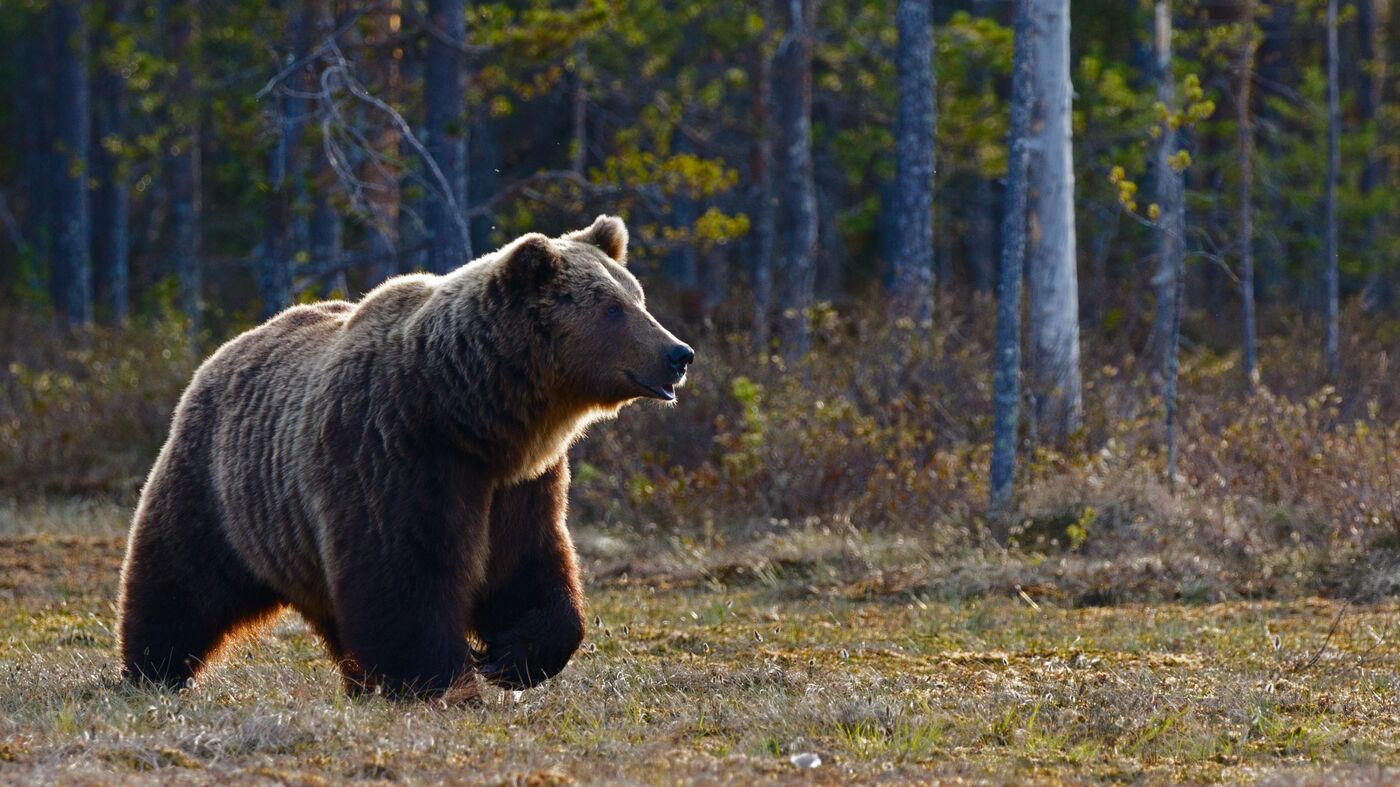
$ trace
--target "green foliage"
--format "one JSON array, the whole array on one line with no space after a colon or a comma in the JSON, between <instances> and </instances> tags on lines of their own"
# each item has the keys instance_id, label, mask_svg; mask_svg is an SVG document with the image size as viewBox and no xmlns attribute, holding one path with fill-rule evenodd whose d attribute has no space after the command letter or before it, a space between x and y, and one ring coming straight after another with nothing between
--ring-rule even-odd
<instances>
[{"instance_id":1,"label":"green foliage","mask_svg":"<svg viewBox=\"0 0 1400 787\"><path fill-rule=\"evenodd\" d=\"M1007 115L1001 109L1003 101L998 92L998 83L1010 76L1013 39L1010 29L987 17L974 17L964 12L957 12L937 31L935 67L939 89L937 138L940 142L937 151L942 176L951 180L960 177L1003 178L1006 170Z\"/></svg>"},{"instance_id":2,"label":"green foliage","mask_svg":"<svg viewBox=\"0 0 1400 787\"><path fill-rule=\"evenodd\" d=\"M489 217L494 243L533 229L566 227L608 209L634 223L635 258L648 263L690 244L711 256L723 282L740 282L747 271L759 114L755 76L785 33L753 4L596 0L561 5L540 0L468 4L468 102L478 143L496 148L484 178L497 190ZM1121 308L1121 294L1139 286L1140 260L1152 254L1151 232L1120 221L1125 213L1154 222L1157 211L1141 197L1138 180L1164 127L1184 132L1171 166L1187 175L1188 257L1228 264L1235 252L1238 163L1233 105L1243 28L1234 17L1201 0L1174 2L1178 107L1157 107L1149 89L1150 4L1089 0L1072 8L1077 227L1086 270L1080 297L1091 314ZM253 266L267 216L268 157L276 143L277 100L257 93L290 54L288 31L303 7L239 1L203 8L188 58L197 96L177 99L168 36L177 15L141 3L120 23L93 5L88 16L108 41L92 53L92 66L115 69L124 77L131 117L127 130L98 140L131 184L135 281L141 286L167 276L167 159L200 120L204 188L201 245L208 269L206 300L217 310L250 311ZM883 274L891 226L880 194L893 175L895 29L888 2L818 3L812 119L826 270L842 305ZM1256 40L1270 53L1255 83L1258 145L1256 235L1261 239L1259 284L1269 297L1297 299L1308 291L1321 238L1316 207L1324 169L1322 0L1259 1ZM995 247L996 185L1005 172L1006 107L1012 40L1002 14L975 15L955 6L935 12L937 253L943 286L962 288L960 270L980 267L983 287ZM1394 279L1400 234L1392 231L1400 201L1400 118L1389 83L1375 118L1360 117L1359 76L1373 65L1343 63L1342 163L1338 210L1343 295L1355 293L1367 276ZM414 153L380 114L345 105L365 147L345 164L359 178L381 164L385 177L369 185L370 207L347 199L351 188L330 176L306 174L294 187L293 216L306 219L311 196L326 196L344 215L347 250L362 250L373 229L393 233L398 220L411 244L423 200L434 198ZM421 66L428 38L419 6L363 8L337 42L357 80L413 123L423 116ZM7 101L0 110L0 179L31 247L42 247L53 228L28 226L32 199L16 186L24 122ZM48 271L34 254L0 258L0 282L12 302L33 309ZM22 2L0 27L0 41L16 41L35 24L46 3ZM324 159L320 109L312 108L299 150L309 162ZM20 57L0 56L0 74L22 84ZM1355 40L1358 15L1343 3L1343 43ZM585 123L582 152L571 110L581 88ZM1201 266L1194 266L1190 287L1217 286ZM1369 161L1383 177L1366 191L1360 183ZM312 261L302 233L294 253L298 268ZM586 161L580 178L563 175L581 152ZM1139 314L1124 314L1118 325L1131 330ZM354 292L373 283L351 272Z\"/></svg>"},{"instance_id":3,"label":"green foliage","mask_svg":"<svg viewBox=\"0 0 1400 787\"><path fill-rule=\"evenodd\" d=\"M1191 130L1198 124L1211 118L1216 110L1215 101L1207 98L1196 73L1186 75L1175 94L1181 96L1181 107L1169 107L1157 100L1151 104L1153 122L1147 129L1147 136L1153 146L1158 145L1167 129L1178 133ZM1139 188L1135 181L1128 179L1123 165L1115 165L1110 169L1107 181L1118 189L1119 205L1130 214L1136 214L1138 210L1137 196ZM1176 173L1184 172L1192 163L1192 156L1187 149L1181 148L1167 156L1167 164ZM1156 202L1148 204L1145 219L1155 224L1161 217L1161 208Z\"/></svg>"}]
</instances>

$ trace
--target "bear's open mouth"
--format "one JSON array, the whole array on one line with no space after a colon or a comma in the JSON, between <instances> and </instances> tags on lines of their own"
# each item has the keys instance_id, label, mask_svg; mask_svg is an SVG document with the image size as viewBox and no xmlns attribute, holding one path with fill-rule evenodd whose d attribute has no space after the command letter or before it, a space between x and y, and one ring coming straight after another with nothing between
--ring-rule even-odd
<instances>
[{"instance_id":1,"label":"bear's open mouth","mask_svg":"<svg viewBox=\"0 0 1400 787\"><path fill-rule=\"evenodd\" d=\"M676 397L674 388L674 384L658 385L652 385L644 382L631 372L626 372L628 378L639 387L647 391L651 398L656 398L668 402L675 401Z\"/></svg>"}]
</instances>

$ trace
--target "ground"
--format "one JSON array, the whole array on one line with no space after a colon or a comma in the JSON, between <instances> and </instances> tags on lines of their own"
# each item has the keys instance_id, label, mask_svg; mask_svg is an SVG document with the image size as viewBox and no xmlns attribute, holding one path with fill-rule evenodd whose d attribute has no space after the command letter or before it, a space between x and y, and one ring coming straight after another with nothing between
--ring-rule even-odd
<instances>
[{"instance_id":1,"label":"ground","mask_svg":"<svg viewBox=\"0 0 1400 787\"><path fill-rule=\"evenodd\" d=\"M232 779L311 784L396 780L518 784L601 783L818 783L946 781L1232 781L1380 783L1400 779L1400 604L1356 605L1321 599L1069 608L1049 594L1008 593L954 601L885 581L851 582L813 568L681 571L637 569L636 562L590 560L589 640L560 679L520 695L489 689L483 707L443 707L342 696L334 669L307 628L292 614L231 648L195 688L183 694L118 686L113 632L118 569L123 547L117 513L103 527L74 528L95 515L80 507L0 511L0 782L216 782ZM815 769L800 769L792 759L807 752L821 758Z\"/></svg>"}]
</instances>

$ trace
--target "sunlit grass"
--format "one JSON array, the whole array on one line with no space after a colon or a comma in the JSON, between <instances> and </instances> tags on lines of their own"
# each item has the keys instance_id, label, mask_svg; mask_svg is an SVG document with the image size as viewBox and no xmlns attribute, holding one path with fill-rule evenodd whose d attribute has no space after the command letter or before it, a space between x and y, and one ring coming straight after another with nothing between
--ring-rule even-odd
<instances>
[{"instance_id":1,"label":"sunlit grass","mask_svg":"<svg viewBox=\"0 0 1400 787\"><path fill-rule=\"evenodd\" d=\"M235 646L190 691L179 693L131 689L115 683L113 604L119 545L114 538L1 541L11 568L29 567L24 584L0 593L0 780L264 779L303 782L384 779L496 781L763 781L810 776L832 783L880 778L908 781L928 774L1003 779L1218 780L1400 764L1400 679L1399 608L1314 601L1070 608L1000 595L950 602L914 593L866 598L838 582L738 584L608 581L590 589L589 616L597 619L584 648L558 681L521 695L488 689L479 708L345 698L321 646L294 614ZM822 757L820 768L800 775L788 758L806 751Z\"/></svg>"}]
</instances>

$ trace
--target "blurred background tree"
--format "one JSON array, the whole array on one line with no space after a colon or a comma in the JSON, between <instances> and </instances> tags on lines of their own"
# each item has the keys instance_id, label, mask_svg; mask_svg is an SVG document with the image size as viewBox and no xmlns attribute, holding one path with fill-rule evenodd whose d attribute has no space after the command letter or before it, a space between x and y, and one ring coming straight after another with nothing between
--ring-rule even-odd
<instances>
[{"instance_id":1,"label":"blurred background tree","mask_svg":"<svg viewBox=\"0 0 1400 787\"><path fill-rule=\"evenodd\" d=\"M300 299L359 296L390 275L415 270L446 271L527 231L563 232L607 211L625 216L654 307L698 337L749 346L751 368L784 371L835 345L841 319L869 308L931 326L933 353L990 328L1000 269L1026 275L1025 425L1012 411L1013 448L1081 445L1090 375L1105 366L1174 381L1176 349L1240 355L1247 385L1261 379L1260 343L1305 329L1344 392L1349 319L1395 319L1400 238L1400 106L1391 69L1400 21L1387 0L1025 0L1031 73L1024 254L1005 260L1008 190L1013 44L1013 0L764 0L755 4L658 0L452 0L102 1L15 0L0 20L0 76L9 87L0 108L0 300L7 315L62 341L95 320L134 330L175 318L205 348ZM918 369L899 365L860 396L923 395ZM19 379L0 363L0 382Z\"/></svg>"},{"instance_id":2,"label":"blurred background tree","mask_svg":"<svg viewBox=\"0 0 1400 787\"><path fill-rule=\"evenodd\" d=\"M6 303L47 309L76 323L177 309L221 335L252 314L269 314L346 273L351 296L388 274L416 267L443 270L528 228L563 228L604 210L624 213L637 228L639 261L656 266L689 314L704 318L737 298L764 300L768 268L800 345L802 314L814 299L846 304L875 285L895 287L923 269L950 295L989 292L995 281L1009 88L1011 2L979 0L941 4L860 1L676 4L656 0L478 3L396 0L351 4L318 0L242 3L22 0L0 31L11 89L0 118L0 177L9 237L0 260ZM1065 157L1072 222L1051 243L1076 275L1080 315L1156 346L1172 303L1162 272L1181 245L1191 292L1203 292L1223 323L1239 305L1219 279L1226 266L1190 263L1235 259L1242 164L1240 118L1251 118L1270 165L1255 191L1254 233L1267 251L1256 285L1262 300L1327 310L1325 191L1328 75L1326 2L1087 2L1045 11L1069 33L1060 68L1039 70L1043 90L1073 82L1071 149ZM1349 0L1338 4L1339 65L1336 258L1340 299L1364 295L1368 309L1393 309L1395 191L1390 185L1395 101L1387 81L1395 21L1387 0ZM1184 73L1197 74L1207 98L1256 104L1257 111L1204 117L1178 146L1170 123L1156 146L1144 145L1141 132ZM1136 171L1156 154L1147 186L1169 218L1176 203L1201 220L1180 233L1124 226L1115 190L1102 184L1112 165ZM1185 149L1203 165L1178 179L1160 158ZM917 171L937 147L941 164L924 196ZM922 59L924 19L932 28L934 57Z\"/></svg>"}]
</instances>

